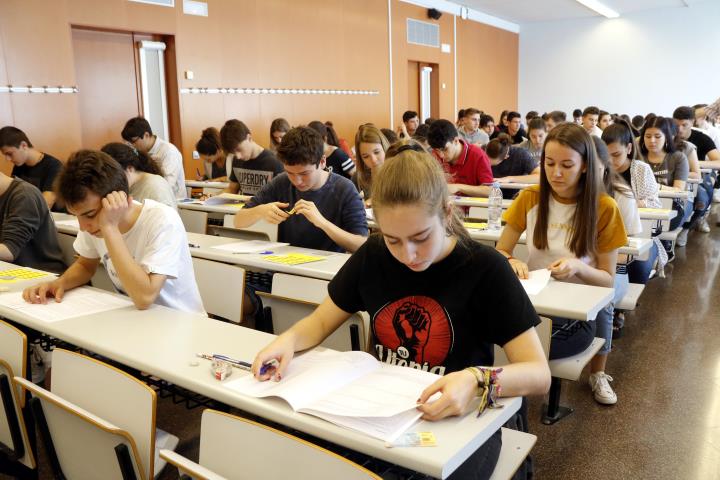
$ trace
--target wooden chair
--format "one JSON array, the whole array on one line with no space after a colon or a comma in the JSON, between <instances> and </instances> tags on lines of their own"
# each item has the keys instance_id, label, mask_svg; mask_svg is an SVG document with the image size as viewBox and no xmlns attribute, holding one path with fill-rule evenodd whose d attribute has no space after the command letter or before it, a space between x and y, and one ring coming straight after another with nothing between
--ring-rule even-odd
<instances>
[{"instance_id":1,"label":"wooden chair","mask_svg":"<svg viewBox=\"0 0 720 480\"><path fill-rule=\"evenodd\" d=\"M27 372L27 356L28 348L26 335L19 330L7 323L0 320L0 458L5 457L14 470L21 474L28 474L37 468L23 415L23 409L25 405L25 397L21 388L13 381L16 375L26 378Z\"/></svg>"},{"instance_id":2,"label":"wooden chair","mask_svg":"<svg viewBox=\"0 0 720 480\"><path fill-rule=\"evenodd\" d=\"M113 480L149 479L143 467L141 457L136 441L130 433L52 392L46 390L21 377L15 377L15 381L32 395L30 403L37 425L40 430L55 478L66 478L76 480L90 480L99 478Z\"/></svg>"},{"instance_id":3,"label":"wooden chair","mask_svg":"<svg viewBox=\"0 0 720 480\"><path fill-rule=\"evenodd\" d=\"M166 432L155 428L156 408L156 393L143 382L116 368L90 357L62 349L55 349L53 356L53 368L51 381L53 394L99 417L125 431L134 439L138 452L142 474L142 478L151 479L158 476L166 462L159 460L158 453L161 448L174 449L178 443L178 438Z\"/></svg>"},{"instance_id":4,"label":"wooden chair","mask_svg":"<svg viewBox=\"0 0 720 480\"><path fill-rule=\"evenodd\" d=\"M327 296L327 281L280 273L276 273L273 277L271 293L256 292L262 299L264 308L269 309L272 323L273 333L279 334L285 331L300 320L312 313ZM368 337L370 329L368 316L359 312L349 318L345 323L328 337L321 345L338 351L358 350L367 351Z\"/></svg>"},{"instance_id":5,"label":"wooden chair","mask_svg":"<svg viewBox=\"0 0 720 480\"><path fill-rule=\"evenodd\" d=\"M245 270L240 267L215 261L192 257L193 267L196 280L205 310L210 314L218 316L237 324L242 323L242 305L244 296L245 278Z\"/></svg>"},{"instance_id":6,"label":"wooden chair","mask_svg":"<svg viewBox=\"0 0 720 480\"><path fill-rule=\"evenodd\" d=\"M193 462L173 452L163 450L159 453L167 462L177 467L179 471L190 475L197 480L240 479L238 478L276 480L313 478L319 480L329 479L357 480L380 479L380 477L360 466L334 453L294 436L255 422L209 409L202 413L200 444L199 463ZM232 444L232 450L227 449Z\"/></svg>"}]
</instances>

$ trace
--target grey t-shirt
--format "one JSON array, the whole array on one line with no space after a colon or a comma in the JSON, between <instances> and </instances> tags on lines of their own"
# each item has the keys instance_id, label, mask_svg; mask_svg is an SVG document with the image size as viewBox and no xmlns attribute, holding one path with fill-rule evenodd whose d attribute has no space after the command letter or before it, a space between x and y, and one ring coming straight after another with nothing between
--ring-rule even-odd
<instances>
[{"instance_id":1,"label":"grey t-shirt","mask_svg":"<svg viewBox=\"0 0 720 480\"><path fill-rule=\"evenodd\" d=\"M32 185L20 179L14 179L4 194L0 195L0 242L6 246L13 256L12 263L22 266L39 269L56 273L62 273L65 268L55 226L45 200L40 191Z\"/></svg>"},{"instance_id":2,"label":"grey t-shirt","mask_svg":"<svg viewBox=\"0 0 720 480\"><path fill-rule=\"evenodd\" d=\"M301 192L292 185L286 173L282 173L267 184L246 204L245 209L277 201L289 204L287 210L291 210L297 201L301 199L313 202L324 217L338 227L348 232L364 236L368 235L367 221L363 203L355 187L351 181L337 174L330 173L326 182L319 190ZM320 229L315 226L302 215L294 214L278 226L278 241L289 243L294 246L340 252L345 250L333 241Z\"/></svg>"},{"instance_id":3,"label":"grey t-shirt","mask_svg":"<svg viewBox=\"0 0 720 480\"><path fill-rule=\"evenodd\" d=\"M658 183L667 186L673 186L674 180L687 181L689 170L689 165L686 155L680 151L666 154L662 162L658 164L648 162Z\"/></svg>"},{"instance_id":4,"label":"grey t-shirt","mask_svg":"<svg viewBox=\"0 0 720 480\"><path fill-rule=\"evenodd\" d=\"M145 173L139 180L130 187L129 192L134 199L141 202L148 198L169 206L176 210L177 209L175 196L168 182L161 176L149 173Z\"/></svg>"},{"instance_id":5,"label":"grey t-shirt","mask_svg":"<svg viewBox=\"0 0 720 480\"><path fill-rule=\"evenodd\" d=\"M530 140L531 139L527 139L522 142L516 145L516 147L526 149L529 153L537 167L540 163L543 147L535 148Z\"/></svg>"},{"instance_id":6,"label":"grey t-shirt","mask_svg":"<svg viewBox=\"0 0 720 480\"><path fill-rule=\"evenodd\" d=\"M489 137L486 132L481 129L477 129L475 132L467 133L464 127L460 127L462 128L458 128L458 132L465 141L470 144L475 144L486 145L489 141Z\"/></svg>"},{"instance_id":7,"label":"grey t-shirt","mask_svg":"<svg viewBox=\"0 0 720 480\"><path fill-rule=\"evenodd\" d=\"M237 158L233 158L231 173L228 181L239 184L239 189L238 193L244 195L255 195L275 177L285 170L282 164L271 151L264 149L256 158L245 161Z\"/></svg>"}]
</instances>

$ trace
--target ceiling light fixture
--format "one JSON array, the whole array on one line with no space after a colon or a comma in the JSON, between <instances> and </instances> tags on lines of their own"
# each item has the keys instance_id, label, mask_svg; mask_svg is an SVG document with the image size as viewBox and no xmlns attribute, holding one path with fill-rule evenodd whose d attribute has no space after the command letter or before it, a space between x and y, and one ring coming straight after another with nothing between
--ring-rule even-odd
<instances>
[{"instance_id":1,"label":"ceiling light fixture","mask_svg":"<svg viewBox=\"0 0 720 480\"><path fill-rule=\"evenodd\" d=\"M597 0L575 0L579 3L592 10L593 10L599 14L604 16L608 18L616 18L621 15Z\"/></svg>"}]
</instances>

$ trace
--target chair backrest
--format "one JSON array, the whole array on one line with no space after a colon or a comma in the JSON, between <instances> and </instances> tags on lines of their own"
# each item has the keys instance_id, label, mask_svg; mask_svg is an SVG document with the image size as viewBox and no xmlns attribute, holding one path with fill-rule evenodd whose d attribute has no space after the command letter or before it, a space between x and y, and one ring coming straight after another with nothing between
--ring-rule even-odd
<instances>
[{"instance_id":1,"label":"chair backrest","mask_svg":"<svg viewBox=\"0 0 720 480\"><path fill-rule=\"evenodd\" d=\"M29 468L34 469L36 464L29 441L22 411L25 398L21 387L14 382L15 375L25 377L27 373L27 338L20 330L0 320L0 443L17 454L22 453L16 460Z\"/></svg>"},{"instance_id":2,"label":"chair backrest","mask_svg":"<svg viewBox=\"0 0 720 480\"><path fill-rule=\"evenodd\" d=\"M318 307L318 303L294 299L262 292L256 292L262 299L264 307L269 307L271 312L273 333L279 335L310 314ZM369 327L361 313L355 313L321 343L322 346L340 351L358 350L363 351L367 350Z\"/></svg>"},{"instance_id":3,"label":"chair backrest","mask_svg":"<svg viewBox=\"0 0 720 480\"><path fill-rule=\"evenodd\" d=\"M230 228L236 228L236 230L250 232L254 232L266 235L268 240L272 242L276 242L278 237L278 226L270 223L264 220L260 220L252 225L238 229L234 225L234 215L230 214L224 215L223 226Z\"/></svg>"},{"instance_id":4,"label":"chair backrest","mask_svg":"<svg viewBox=\"0 0 720 480\"><path fill-rule=\"evenodd\" d=\"M535 327L546 358L549 358L550 345L552 332L552 320L546 317L540 316L541 323ZM500 346L496 345L494 347L494 365L497 366L507 365L509 361L503 350Z\"/></svg>"},{"instance_id":5,"label":"chair backrest","mask_svg":"<svg viewBox=\"0 0 720 480\"><path fill-rule=\"evenodd\" d=\"M202 413L199 463L217 474L230 478L238 478L238 469L243 470L242 478L260 478L270 480L280 480L297 477L299 471L312 472L312 477L319 480L328 479L360 480L379 479L377 475L334 453L291 435L258 423L209 409ZM233 453L228 455L228 445L233 445Z\"/></svg>"},{"instance_id":6,"label":"chair backrest","mask_svg":"<svg viewBox=\"0 0 720 480\"><path fill-rule=\"evenodd\" d=\"M205 310L210 314L219 316L237 324L242 322L242 309L245 281L245 270L239 266L193 257L192 262L196 281Z\"/></svg>"},{"instance_id":7,"label":"chair backrest","mask_svg":"<svg viewBox=\"0 0 720 480\"><path fill-rule=\"evenodd\" d=\"M77 255L74 249L73 244L76 239L76 235L72 235L58 232L57 236L63 260L66 265L71 265L75 260Z\"/></svg>"},{"instance_id":8,"label":"chair backrest","mask_svg":"<svg viewBox=\"0 0 720 480\"><path fill-rule=\"evenodd\" d=\"M148 479L141 467L139 452L132 435L108 421L59 396L54 392L50 392L21 377L14 379L35 398L31 402L39 402L57 460L65 478L76 480L107 479L124 479L115 448L123 444L129 454L130 463L136 479ZM37 408L32 409L44 437L42 424L43 420L39 418Z\"/></svg>"},{"instance_id":9,"label":"chair backrest","mask_svg":"<svg viewBox=\"0 0 720 480\"><path fill-rule=\"evenodd\" d=\"M207 228L208 212L182 208L178 208L178 212L185 228L186 232L198 233L205 234Z\"/></svg>"},{"instance_id":10,"label":"chair backrest","mask_svg":"<svg viewBox=\"0 0 720 480\"><path fill-rule=\"evenodd\" d=\"M62 349L56 348L53 355L53 364L51 382L52 392L63 399L104 419L130 434L137 445L144 478L153 478L155 453L156 393L144 383L124 372L107 364L89 357Z\"/></svg>"},{"instance_id":11,"label":"chair backrest","mask_svg":"<svg viewBox=\"0 0 720 480\"><path fill-rule=\"evenodd\" d=\"M316 279L281 273L277 273L273 275L271 294L317 303L321 303L328 295L327 287L329 282L325 280Z\"/></svg>"}]
</instances>

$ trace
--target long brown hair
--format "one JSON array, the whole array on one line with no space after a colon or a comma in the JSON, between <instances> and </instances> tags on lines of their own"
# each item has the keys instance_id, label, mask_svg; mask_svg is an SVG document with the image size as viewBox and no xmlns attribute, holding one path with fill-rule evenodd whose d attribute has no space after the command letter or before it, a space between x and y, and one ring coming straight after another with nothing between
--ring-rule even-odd
<instances>
[{"instance_id":1,"label":"long brown hair","mask_svg":"<svg viewBox=\"0 0 720 480\"><path fill-rule=\"evenodd\" d=\"M572 233L566 244L577 258L597 253L597 228L599 196L603 191L598 173L598 161L595 146L592 139L582 126L572 123L564 123L553 128L546 139L541 157L540 194L537 219L533 235L533 244L538 249L547 249L548 245L547 237L550 197L552 193L552 188L545 173L545 157L547 145L551 142L556 142L577 152L581 157L585 165L585 172L581 173L578 184L578 195L576 199L576 208L572 222Z\"/></svg>"},{"instance_id":2,"label":"long brown hair","mask_svg":"<svg viewBox=\"0 0 720 480\"><path fill-rule=\"evenodd\" d=\"M355 136L355 152L356 158L357 180L359 188L363 191L370 191L372 183L371 176L371 170L365 164L361 157L360 148L361 143L379 144L384 152L388 152L389 143L383 133L374 124L362 124L359 128Z\"/></svg>"},{"instance_id":3,"label":"long brown hair","mask_svg":"<svg viewBox=\"0 0 720 480\"><path fill-rule=\"evenodd\" d=\"M447 216L447 211L451 211L450 220L446 226L446 233L456 237L459 243L469 245L473 241L463 225L459 212L449 201L449 193L444 173L438 162L417 142L411 139L406 139L393 144L387 152L385 161L373 179L372 190L373 209L377 218L381 217L383 209L399 205L422 205L426 208L428 215L437 215L444 223Z\"/></svg>"}]
</instances>

